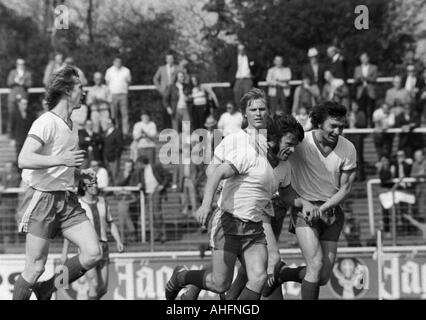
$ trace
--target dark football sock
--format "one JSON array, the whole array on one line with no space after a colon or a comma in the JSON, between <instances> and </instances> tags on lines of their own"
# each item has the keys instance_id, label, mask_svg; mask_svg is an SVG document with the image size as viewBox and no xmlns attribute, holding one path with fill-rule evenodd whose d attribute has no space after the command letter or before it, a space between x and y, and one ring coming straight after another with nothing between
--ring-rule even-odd
<instances>
[{"instance_id":1,"label":"dark football sock","mask_svg":"<svg viewBox=\"0 0 426 320\"><path fill-rule=\"evenodd\" d=\"M238 299L239 300L260 300L260 298L261 294L253 291L245 287L242 291Z\"/></svg>"},{"instance_id":2,"label":"dark football sock","mask_svg":"<svg viewBox=\"0 0 426 320\"><path fill-rule=\"evenodd\" d=\"M87 271L81 264L79 258L79 254L69 259L63 264L64 269L68 271L68 283L64 283L56 279L61 278L61 280L64 276L63 273L55 274L55 276L45 282L44 288L49 288L50 292L54 292L59 288L56 288L55 283L57 280L61 285L65 286L75 281L85 274Z\"/></svg>"},{"instance_id":3,"label":"dark football sock","mask_svg":"<svg viewBox=\"0 0 426 320\"><path fill-rule=\"evenodd\" d=\"M241 265L238 270L238 272L237 276L226 294L226 300L237 300L240 295L245 287L247 283L248 279L245 270Z\"/></svg>"},{"instance_id":4,"label":"dark football sock","mask_svg":"<svg viewBox=\"0 0 426 320\"><path fill-rule=\"evenodd\" d=\"M12 300L29 300L32 293L32 289L33 285L29 283L23 278L21 274L16 281L14 285L13 294Z\"/></svg>"},{"instance_id":5,"label":"dark football sock","mask_svg":"<svg viewBox=\"0 0 426 320\"><path fill-rule=\"evenodd\" d=\"M303 279L301 288L301 292L302 300L318 300L319 296L319 284L318 282L314 283L308 281L304 279Z\"/></svg>"},{"instance_id":6,"label":"dark football sock","mask_svg":"<svg viewBox=\"0 0 426 320\"><path fill-rule=\"evenodd\" d=\"M306 267L304 266L300 266L295 268L286 267L282 268L279 276L277 280L280 283L288 282L290 281L295 282L302 283L303 280L306 273Z\"/></svg>"},{"instance_id":7,"label":"dark football sock","mask_svg":"<svg viewBox=\"0 0 426 320\"><path fill-rule=\"evenodd\" d=\"M188 271L184 271L179 273L177 277L179 284L179 285L184 286L190 284L194 285L201 289L207 289L205 283L205 279L209 271L205 270L190 270Z\"/></svg>"}]
</instances>

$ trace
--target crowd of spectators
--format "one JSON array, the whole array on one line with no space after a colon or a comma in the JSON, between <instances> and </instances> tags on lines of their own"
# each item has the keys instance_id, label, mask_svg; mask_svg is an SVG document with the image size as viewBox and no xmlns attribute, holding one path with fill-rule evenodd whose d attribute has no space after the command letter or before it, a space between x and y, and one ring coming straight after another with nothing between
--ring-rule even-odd
<instances>
[{"instance_id":1,"label":"crowd of spectators","mask_svg":"<svg viewBox=\"0 0 426 320\"><path fill-rule=\"evenodd\" d=\"M161 98L163 109L159 110L163 119L162 127L169 128L182 132L182 121L189 121L192 130L206 128L210 133L208 140L213 138L213 129L219 128L224 136L236 131L243 125L243 118L238 108L240 98L249 90L265 80L270 114L293 114L307 132L313 128L309 118L310 109L316 104L326 100L338 101L348 109L347 127L353 129L374 128L373 138L377 153L379 175L389 179L393 177L424 175L425 165L422 134L412 132L422 123L426 101L426 71L422 63L414 57L413 50L409 51L393 77L392 87L382 94L377 85L377 78L381 73L365 51L359 58L360 64L354 67L353 82L349 82L349 67L341 50L335 46L330 46L324 54L325 59L320 59L320 53L315 47L308 50L306 64L300 68L301 73L297 74L281 55L275 56L269 69L263 70L241 42L225 60L225 67L233 92L233 99L222 104L211 87L200 82L199 77L186 59L176 63L173 52L165 54L165 64L159 67L153 78L153 82ZM83 166L93 168L97 173L99 187L118 186L140 186L151 200L154 212L160 211L161 200L165 197L167 188L181 193L181 213L186 216L199 205L204 168L193 164L176 166L171 175L159 162L156 150L159 124L154 122L151 114L145 109L138 110L139 119L134 124L129 117L129 87L132 81L132 69L125 66L118 56L105 72L98 71L94 73L89 84L83 70L77 68L83 85L88 85L86 102L79 111L73 112L72 119L79 129L79 147L87 152L87 159ZM11 89L8 100L8 122L7 130L14 142L18 156L28 131L37 114L28 109L28 89L33 85L32 76L23 59L17 59L15 68L9 74L7 84ZM137 237L136 201L131 192L117 192L121 210L120 228ZM46 87L53 72L66 65L75 65L74 59L59 53L54 55L46 67L43 80ZM364 146L365 134L347 134L348 138L354 143L358 152L358 181L365 181ZM391 128L403 128L399 140L397 157L393 159L392 148L395 134L386 132ZM155 221L157 233L154 238L164 241L165 237L163 218L159 216ZM400 152L411 162L410 169L399 170L398 162ZM122 154L129 145L130 156L122 161ZM301 84L295 87L290 85L290 80L301 79Z\"/></svg>"}]
</instances>

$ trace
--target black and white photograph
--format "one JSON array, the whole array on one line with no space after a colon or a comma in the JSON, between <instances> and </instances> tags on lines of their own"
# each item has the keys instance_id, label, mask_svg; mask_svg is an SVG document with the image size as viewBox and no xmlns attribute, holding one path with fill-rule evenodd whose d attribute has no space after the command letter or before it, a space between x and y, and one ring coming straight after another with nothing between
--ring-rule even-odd
<instances>
[{"instance_id":1,"label":"black and white photograph","mask_svg":"<svg viewBox=\"0 0 426 320\"><path fill-rule=\"evenodd\" d=\"M319 300L318 309L354 301L426 300L426 0L0 0L0 300L138 300L160 319L264 317L286 307L303 313L304 300Z\"/></svg>"}]
</instances>

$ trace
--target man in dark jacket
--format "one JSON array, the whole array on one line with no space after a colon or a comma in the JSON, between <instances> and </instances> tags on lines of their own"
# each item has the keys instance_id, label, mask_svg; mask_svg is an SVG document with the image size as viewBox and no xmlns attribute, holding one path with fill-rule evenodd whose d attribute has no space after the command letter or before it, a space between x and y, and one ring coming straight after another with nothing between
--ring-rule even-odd
<instances>
[{"instance_id":1,"label":"man in dark jacket","mask_svg":"<svg viewBox=\"0 0 426 320\"><path fill-rule=\"evenodd\" d=\"M239 107L240 100L244 94L254 87L257 87L258 82L262 76L260 67L257 64L253 57L248 54L244 44L239 43L236 48L233 48L226 59L226 63L224 67L229 81L233 89L235 105Z\"/></svg>"},{"instance_id":2,"label":"man in dark jacket","mask_svg":"<svg viewBox=\"0 0 426 320\"><path fill-rule=\"evenodd\" d=\"M113 119L108 119L107 124L107 129L105 133L104 140L104 151L103 149L104 156L104 160L108 171L112 180L112 185L114 185L117 179L118 174L120 166L120 161L123 145L123 140L121 132L115 128L115 124Z\"/></svg>"},{"instance_id":3,"label":"man in dark jacket","mask_svg":"<svg viewBox=\"0 0 426 320\"><path fill-rule=\"evenodd\" d=\"M163 213L161 209L161 201L163 197L165 197L167 190L171 180L171 174L159 163L154 164L152 165L147 157L141 156L136 160L136 169L138 173L140 186L147 197L146 202L148 210L151 208L153 212L154 222L154 239L163 243L166 241L166 232L163 217Z\"/></svg>"},{"instance_id":4,"label":"man in dark jacket","mask_svg":"<svg viewBox=\"0 0 426 320\"><path fill-rule=\"evenodd\" d=\"M92 160L103 162L102 155L102 147L103 141L102 136L98 133L94 132L93 127L93 123L91 120L87 120L84 129L78 131L79 139L79 146L81 150L85 150L87 153L87 165Z\"/></svg>"}]
</instances>

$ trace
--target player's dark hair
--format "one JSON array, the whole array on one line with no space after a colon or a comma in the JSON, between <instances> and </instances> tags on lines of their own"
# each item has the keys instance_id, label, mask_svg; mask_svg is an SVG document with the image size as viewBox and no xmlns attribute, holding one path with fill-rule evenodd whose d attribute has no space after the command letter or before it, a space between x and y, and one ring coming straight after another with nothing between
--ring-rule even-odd
<instances>
[{"instance_id":1,"label":"player's dark hair","mask_svg":"<svg viewBox=\"0 0 426 320\"><path fill-rule=\"evenodd\" d=\"M291 115L275 115L272 119L268 120L267 128L268 132L268 141L272 141L278 144L283 136L289 133L294 134L300 143L304 138L304 130L301 124Z\"/></svg>"},{"instance_id":2,"label":"player's dark hair","mask_svg":"<svg viewBox=\"0 0 426 320\"><path fill-rule=\"evenodd\" d=\"M63 96L69 94L73 89L76 83L75 78L79 78L77 70L71 66L65 66L54 73L51 78L47 87L46 91L45 100L49 110L53 109L59 102Z\"/></svg>"},{"instance_id":3,"label":"player's dark hair","mask_svg":"<svg viewBox=\"0 0 426 320\"><path fill-rule=\"evenodd\" d=\"M265 92L263 90L256 88L254 88L250 90L241 98L240 103L240 107L241 113L244 115L246 113L246 109L253 101L258 100L262 100L265 104L266 107L267 105Z\"/></svg>"},{"instance_id":4,"label":"player's dark hair","mask_svg":"<svg viewBox=\"0 0 426 320\"><path fill-rule=\"evenodd\" d=\"M85 194L85 187L86 187L85 183L81 180L79 180L77 191L77 195L81 197L83 197Z\"/></svg>"},{"instance_id":5,"label":"player's dark hair","mask_svg":"<svg viewBox=\"0 0 426 320\"><path fill-rule=\"evenodd\" d=\"M317 105L313 107L310 115L311 121L314 128L318 128L328 117L339 118L346 117L347 109L342 105L336 102L328 101Z\"/></svg>"}]
</instances>

